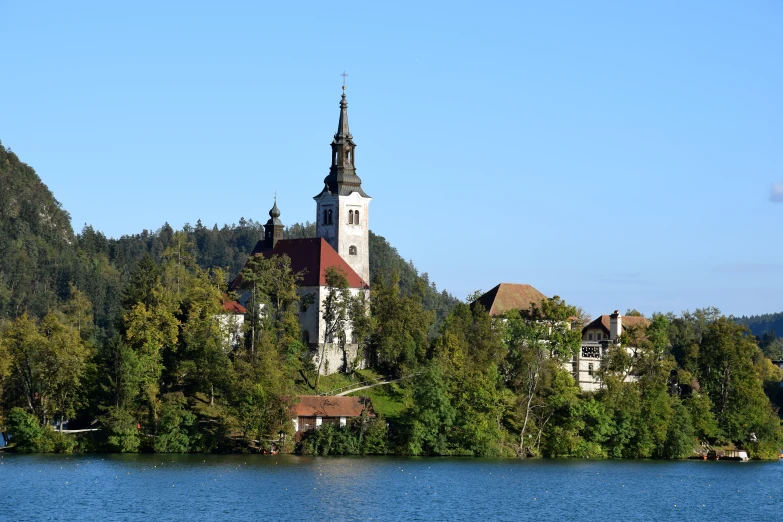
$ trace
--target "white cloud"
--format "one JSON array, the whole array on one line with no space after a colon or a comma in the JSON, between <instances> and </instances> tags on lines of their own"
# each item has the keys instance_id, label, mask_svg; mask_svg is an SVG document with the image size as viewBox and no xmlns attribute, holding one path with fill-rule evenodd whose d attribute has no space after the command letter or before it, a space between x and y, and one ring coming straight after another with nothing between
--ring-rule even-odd
<instances>
[{"instance_id":1,"label":"white cloud","mask_svg":"<svg viewBox=\"0 0 783 522\"><path fill-rule=\"evenodd\" d=\"M770 200L773 202L783 202L783 182L778 183L772 183L770 190Z\"/></svg>"}]
</instances>

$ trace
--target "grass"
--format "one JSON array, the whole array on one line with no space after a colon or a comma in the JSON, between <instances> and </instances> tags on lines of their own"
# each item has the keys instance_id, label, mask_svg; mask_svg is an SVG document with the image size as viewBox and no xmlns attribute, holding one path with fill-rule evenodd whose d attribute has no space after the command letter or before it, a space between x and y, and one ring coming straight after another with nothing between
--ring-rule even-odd
<instances>
[{"instance_id":1,"label":"grass","mask_svg":"<svg viewBox=\"0 0 783 522\"><path fill-rule=\"evenodd\" d=\"M411 402L410 396L412 392L409 382L403 381L361 390L348 395L355 396L367 397L371 400L375 413L389 420L398 420L409 406ZM350 374L335 373L330 375L321 376L319 387L320 392L326 393L343 388L357 386L361 383L385 378L386 376L371 369L362 369ZM298 393L305 395L315 394L314 390L301 380L298 384ZM314 377L309 380L314 384Z\"/></svg>"},{"instance_id":2,"label":"grass","mask_svg":"<svg viewBox=\"0 0 783 522\"><path fill-rule=\"evenodd\" d=\"M399 420L407 408L410 403L411 389L407 388L405 383L398 382L374 387L352 393L351 396L358 396L367 397L371 400L374 412L384 417L389 420Z\"/></svg>"},{"instance_id":3,"label":"grass","mask_svg":"<svg viewBox=\"0 0 783 522\"><path fill-rule=\"evenodd\" d=\"M321 376L319 386L319 392L324 393L328 393L334 390L347 387L358 386L361 382L374 380L385 377L381 374L372 370L366 369L356 371L352 374L334 373L335 374ZM301 394L306 395L311 395L316 393L314 389L307 385L303 380L297 382L298 387L297 391ZM310 376L310 383L314 385L315 381L315 376Z\"/></svg>"}]
</instances>

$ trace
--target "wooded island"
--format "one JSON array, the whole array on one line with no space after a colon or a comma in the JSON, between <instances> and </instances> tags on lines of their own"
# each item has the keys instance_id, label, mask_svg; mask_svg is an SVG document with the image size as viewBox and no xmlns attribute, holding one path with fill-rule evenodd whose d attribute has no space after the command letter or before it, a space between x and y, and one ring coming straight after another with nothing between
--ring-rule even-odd
<instances>
[{"instance_id":1,"label":"wooded island","mask_svg":"<svg viewBox=\"0 0 783 522\"><path fill-rule=\"evenodd\" d=\"M436 287L382 238L369 232L369 293L352 291L347 272L338 266L324 266L318 301L302 290L306 272L294 270L288 255L253 255L265 232L260 223L243 219L236 225L207 228L200 223L175 230L167 224L157 230L111 240L88 225L74 235L68 216L33 170L0 144L0 431L13 434L9 449L25 452L296 452L308 454L361 454L647 458L688 458L700 447L742 447L755 458L777 459L783 439L779 414L783 371L770 360L779 358L780 342L772 332L761 339L715 309L654 315L617 334L594 369L598 390L583 392L569 367L579 353L588 319L580 308L556 296L520 309L493 315L472 295L464 303ZM299 397L324 395L381 380L396 381L355 392L359 413L338 423L323 422L303 431L292 421L297 415L317 418ZM349 343L359 350L339 368L324 371L325 346L344 354ZM283 229L283 240L321 237L316 224L304 223ZM303 334L302 313L312 313L319 325L318 340ZM335 192L322 193L319 205L341 191L339 183ZM364 209L350 220L367 219ZM333 215L322 214L327 226Z\"/></svg>"}]
</instances>

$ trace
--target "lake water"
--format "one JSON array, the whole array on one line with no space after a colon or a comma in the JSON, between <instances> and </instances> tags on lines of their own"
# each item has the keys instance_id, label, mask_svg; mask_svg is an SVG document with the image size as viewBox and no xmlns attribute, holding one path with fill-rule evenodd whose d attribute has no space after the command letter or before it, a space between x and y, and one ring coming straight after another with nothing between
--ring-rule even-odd
<instances>
[{"instance_id":1,"label":"lake water","mask_svg":"<svg viewBox=\"0 0 783 522\"><path fill-rule=\"evenodd\" d=\"M0 520L263 520L580 520L783 520L783 463L688 461L678 462L566 460L514 460L296 457L292 456L138 455L73 456L0 454Z\"/></svg>"}]
</instances>

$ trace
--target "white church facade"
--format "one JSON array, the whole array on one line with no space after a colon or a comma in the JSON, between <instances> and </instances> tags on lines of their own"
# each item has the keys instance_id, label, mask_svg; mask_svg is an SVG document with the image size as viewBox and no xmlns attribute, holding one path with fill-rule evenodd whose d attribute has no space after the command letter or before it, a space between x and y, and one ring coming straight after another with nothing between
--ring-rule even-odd
<instances>
[{"instance_id":1,"label":"white church facade","mask_svg":"<svg viewBox=\"0 0 783 522\"><path fill-rule=\"evenodd\" d=\"M334 266L346 276L351 297L363 295L369 299L369 208L371 199L363 190L355 168L355 144L348 125L347 101L343 86L338 128L331 144L331 165L322 190L314 197L316 204L316 237L305 239L284 239L284 226L279 218L281 214L276 202L269 213L270 218L264 226L265 234L250 254L263 257L286 256L290 259L292 271L304 273L299 289L302 302L310 304L300 307L299 318L303 339L310 347L315 365L324 375L364 366L360 345L349 324L341 340L327 334L327 326L323 318L324 302L330 292L326 282L326 270Z\"/></svg>"}]
</instances>

